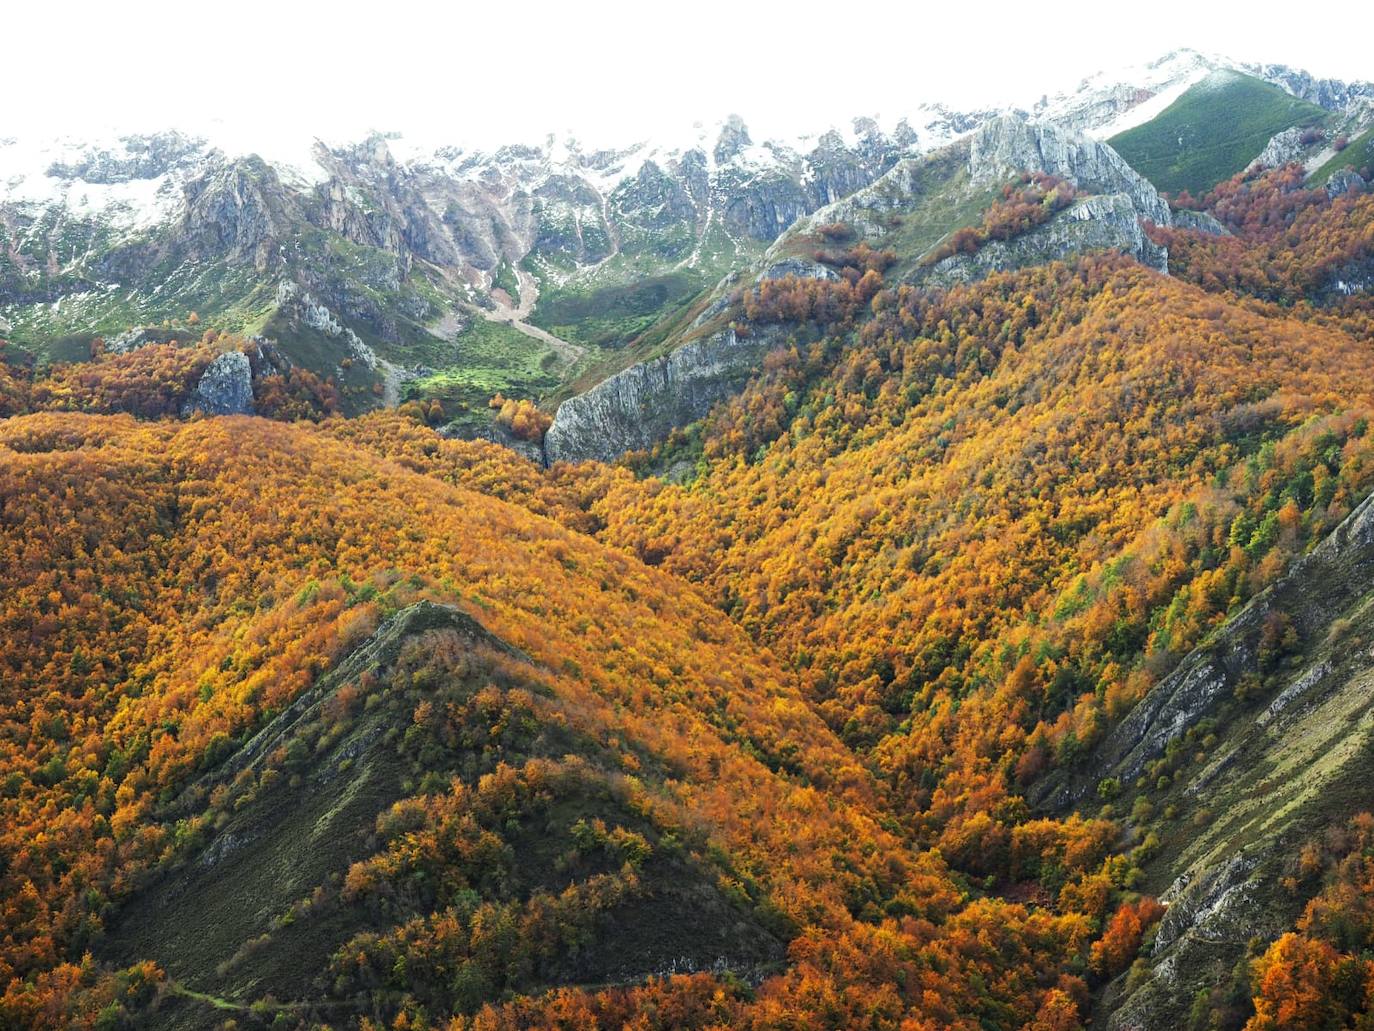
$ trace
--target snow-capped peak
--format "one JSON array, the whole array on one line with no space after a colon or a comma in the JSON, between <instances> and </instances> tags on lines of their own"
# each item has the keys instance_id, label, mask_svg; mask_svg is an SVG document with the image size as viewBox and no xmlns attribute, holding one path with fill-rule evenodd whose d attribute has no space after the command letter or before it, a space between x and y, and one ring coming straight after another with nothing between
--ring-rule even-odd
<instances>
[{"instance_id":1,"label":"snow-capped peak","mask_svg":"<svg viewBox=\"0 0 1374 1031\"><path fill-rule=\"evenodd\" d=\"M1040 100L1032 109L1032 115L1039 121L1052 122L1099 139L1105 139L1154 118L1191 87L1217 70L1235 68L1237 64L1229 59L1188 49L1179 49L1148 63L1096 74L1085 79L1073 90Z\"/></svg>"}]
</instances>

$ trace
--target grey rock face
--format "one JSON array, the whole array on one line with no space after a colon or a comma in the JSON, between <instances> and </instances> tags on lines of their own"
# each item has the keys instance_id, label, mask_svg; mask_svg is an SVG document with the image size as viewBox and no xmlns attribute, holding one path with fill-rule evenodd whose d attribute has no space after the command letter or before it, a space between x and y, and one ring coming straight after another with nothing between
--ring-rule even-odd
<instances>
[{"instance_id":1,"label":"grey rock face","mask_svg":"<svg viewBox=\"0 0 1374 1031\"><path fill-rule=\"evenodd\" d=\"M1048 125L1033 124L1018 115L1007 115L987 122L971 136L969 167L971 181L976 185L991 185L1023 172L1039 171L1069 180L1084 193L1127 194L1141 216L1161 225L1171 225L1169 209L1153 186L1136 172L1109 145Z\"/></svg>"},{"instance_id":2,"label":"grey rock face","mask_svg":"<svg viewBox=\"0 0 1374 1031\"><path fill-rule=\"evenodd\" d=\"M1129 194L1095 195L1075 202L1048 222L1009 241L991 240L972 254L960 254L945 258L920 277L921 281L935 286L946 286L979 279L994 271L1006 271L1097 250L1109 250L1127 254L1143 264L1168 273L1168 251L1149 240L1142 227L1137 209Z\"/></svg>"},{"instance_id":3,"label":"grey rock face","mask_svg":"<svg viewBox=\"0 0 1374 1031\"><path fill-rule=\"evenodd\" d=\"M1264 619L1275 610L1289 614L1300 635L1312 634L1366 587L1368 574L1374 570L1374 499L1367 499L1321 544L1297 563L1284 578L1260 595L1232 619L1212 646L1194 652L1178 669L1156 687L1107 738L1101 753L1108 764L1121 770L1123 779L1135 779L1146 763L1162 754L1168 742L1201 718L1221 696L1231 694L1240 673L1253 667Z\"/></svg>"},{"instance_id":4,"label":"grey rock face","mask_svg":"<svg viewBox=\"0 0 1374 1031\"><path fill-rule=\"evenodd\" d=\"M175 233L176 242L198 260L227 259L235 263L249 264L262 273L279 266L281 242L292 230L309 222L297 196L283 186L274 169L258 157L214 166L185 186L185 210Z\"/></svg>"},{"instance_id":5,"label":"grey rock face","mask_svg":"<svg viewBox=\"0 0 1374 1031\"><path fill-rule=\"evenodd\" d=\"M307 326L331 338L339 340L347 350L347 354L339 357L352 357L374 371L382 365L382 361L371 347L367 344L350 328L342 324L331 309L319 302L310 294L291 281L283 280L278 286L276 300L281 316L288 321Z\"/></svg>"},{"instance_id":6,"label":"grey rock face","mask_svg":"<svg viewBox=\"0 0 1374 1031\"><path fill-rule=\"evenodd\" d=\"M956 283L994 271L1095 249L1118 250L1161 270L1167 270L1167 255L1148 241L1138 223L1141 218L1169 227L1173 216L1155 188L1135 172L1110 146L1052 125L1031 123L1016 113L987 121L966 139L925 158L902 160L869 186L832 205L820 209L795 225L772 250L783 250L790 236L814 231L822 222L844 222L869 241L881 240L907 214L927 202L928 192L949 181L961 164L965 168L969 192L985 191L1028 172L1044 172L1072 182L1081 193L1089 195L1042 227L1006 244L986 244L980 255L950 261L932 280ZM937 171L932 164L939 161L944 167ZM1101 225L1085 224L1101 218Z\"/></svg>"},{"instance_id":7,"label":"grey rock face","mask_svg":"<svg viewBox=\"0 0 1374 1031\"><path fill-rule=\"evenodd\" d=\"M798 258L789 258L769 264L758 277L758 281L791 277L819 280L833 281L839 278L837 273L829 267L816 262L811 262Z\"/></svg>"},{"instance_id":8,"label":"grey rock face","mask_svg":"<svg viewBox=\"0 0 1374 1031\"><path fill-rule=\"evenodd\" d=\"M1356 193L1363 192L1367 185L1362 176L1351 168L1343 168L1332 174L1326 185L1326 190L1329 196L1333 198L1348 193Z\"/></svg>"},{"instance_id":9,"label":"grey rock face","mask_svg":"<svg viewBox=\"0 0 1374 1031\"><path fill-rule=\"evenodd\" d=\"M738 115L731 115L723 125L713 152L713 156L718 164L723 164L741 152L752 143L747 127Z\"/></svg>"},{"instance_id":10,"label":"grey rock face","mask_svg":"<svg viewBox=\"0 0 1374 1031\"><path fill-rule=\"evenodd\" d=\"M1184 209L1172 213L1173 224L1177 228L1191 230L1217 236L1223 236L1232 235L1224 225L1209 213Z\"/></svg>"},{"instance_id":11,"label":"grey rock face","mask_svg":"<svg viewBox=\"0 0 1374 1031\"><path fill-rule=\"evenodd\" d=\"M778 341L765 332L742 338L730 329L686 343L668 355L631 366L583 394L563 401L544 440L547 461L608 460L628 450L648 448L665 438L671 430L704 417L715 403L739 393L758 370L763 357Z\"/></svg>"},{"instance_id":12,"label":"grey rock face","mask_svg":"<svg viewBox=\"0 0 1374 1031\"><path fill-rule=\"evenodd\" d=\"M139 348L150 341L146 329L140 328L134 328L106 340L106 351L115 354L126 354Z\"/></svg>"},{"instance_id":13,"label":"grey rock face","mask_svg":"<svg viewBox=\"0 0 1374 1031\"><path fill-rule=\"evenodd\" d=\"M183 406L183 416L198 410L208 415L250 414L254 411L250 361L246 355L237 351L229 351L220 355L211 362L202 375L191 398Z\"/></svg>"},{"instance_id":14,"label":"grey rock face","mask_svg":"<svg viewBox=\"0 0 1374 1031\"><path fill-rule=\"evenodd\" d=\"M1289 861L1304 840L1361 807L1368 793L1367 755L1374 744L1374 713L1368 711L1374 661L1366 643L1374 621L1367 588L1374 571L1374 500L1367 499L1288 573L1252 601L1145 696L1093 751L1089 761L1049 802L1051 808L1095 809L1097 779L1110 776L1127 786L1204 718L1215 736L1198 750L1197 760L1172 766L1176 790L1168 797L1186 834L1175 836L1145 868L1150 879L1170 886L1159 895L1168 908L1149 954L1146 975L1123 976L1105 989L1097 1017L1112 1031L1162 1031L1183 1026L1196 993L1227 982L1252 937L1267 942L1295 923L1305 900L1279 887ZM1260 662L1259 647L1264 624L1276 616L1290 621L1297 641L1281 661ZM1242 697L1235 690L1244 677L1250 685Z\"/></svg>"},{"instance_id":15,"label":"grey rock face","mask_svg":"<svg viewBox=\"0 0 1374 1031\"><path fill-rule=\"evenodd\" d=\"M839 222L850 226L861 237L871 241L886 235L896 216L915 209L925 200L928 187L923 174L931 162L943 157L951 168L966 163L969 150L969 140L962 140L927 158L907 158L899 161L888 171L869 185L834 203L821 208L794 224L768 254L781 249L788 238L798 234L814 232L823 223Z\"/></svg>"},{"instance_id":16,"label":"grey rock face","mask_svg":"<svg viewBox=\"0 0 1374 1031\"><path fill-rule=\"evenodd\" d=\"M1363 81L1346 81L1316 77L1305 71L1277 64L1243 66L1253 73L1297 97L1330 111L1355 113L1374 101L1374 83Z\"/></svg>"},{"instance_id":17,"label":"grey rock face","mask_svg":"<svg viewBox=\"0 0 1374 1031\"><path fill-rule=\"evenodd\" d=\"M1277 877L1272 865L1261 862L1265 857L1252 853L1237 853L1218 867L1208 871L1192 883L1176 884L1162 899L1170 906L1160 925L1152 954L1158 958L1146 981L1113 1012L1106 1025L1112 1031L1161 1031L1179 1027L1198 988L1206 984L1221 959L1220 965L1242 953L1251 937L1275 938L1285 927L1285 915L1271 910L1262 903L1267 880Z\"/></svg>"},{"instance_id":18,"label":"grey rock face","mask_svg":"<svg viewBox=\"0 0 1374 1031\"><path fill-rule=\"evenodd\" d=\"M1295 126L1279 132L1270 139L1261 153L1252 163L1251 167L1268 168L1277 168L1302 157L1307 148L1302 142L1303 133L1307 131L1303 127Z\"/></svg>"}]
</instances>

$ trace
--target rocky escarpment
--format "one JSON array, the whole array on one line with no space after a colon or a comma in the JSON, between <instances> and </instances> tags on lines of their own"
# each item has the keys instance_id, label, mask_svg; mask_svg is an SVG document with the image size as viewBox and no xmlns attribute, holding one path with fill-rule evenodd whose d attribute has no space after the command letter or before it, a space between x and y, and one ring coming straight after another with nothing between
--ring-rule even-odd
<instances>
[{"instance_id":1,"label":"rocky escarpment","mask_svg":"<svg viewBox=\"0 0 1374 1031\"><path fill-rule=\"evenodd\" d=\"M645 142L613 150L585 150L572 138L469 154L452 148L403 154L396 138L375 134L351 146L323 146L282 161L216 149L212 141L166 134L77 150L52 148L53 158L11 179L6 156L49 146L0 140L0 307L16 338L38 347L76 331L114 332L130 325L155 324L195 309L210 324L239 325L245 311L257 312L277 281L288 277L394 358L455 309L484 304L502 268L527 269L550 294L614 291L661 274L679 300L760 251L797 217L869 184L904 156L927 150L971 128L979 116L932 109L888 132L869 120L858 120L847 133L830 132L789 142L757 141L738 118L667 146Z\"/></svg>"},{"instance_id":2,"label":"rocky escarpment","mask_svg":"<svg viewBox=\"0 0 1374 1031\"><path fill-rule=\"evenodd\" d=\"M1111 250L1129 254L1142 263L1167 274L1168 254L1164 247L1154 244L1146 235L1135 203L1127 193L1090 196L1075 202L1047 223L1012 239L988 241L974 253L953 255L937 263L921 276L922 281L934 286L947 286L982 278L991 272L1019 268L1096 250Z\"/></svg>"},{"instance_id":3,"label":"rocky escarpment","mask_svg":"<svg viewBox=\"0 0 1374 1031\"><path fill-rule=\"evenodd\" d=\"M1093 251L1108 250L1126 254L1145 265L1168 273L1168 251L1150 240L1143 228L1145 222L1166 226L1173 224L1170 209L1154 187L1136 172L1107 144L1048 125L1034 124L1018 116L1004 116L982 126L969 140L968 173L970 189L988 188L1028 172L1040 172L1066 180L1084 195L1045 223L1008 240L989 240L971 254L957 254L916 272L914 278L939 286L980 278L992 272L1015 269Z\"/></svg>"},{"instance_id":4,"label":"rocky escarpment","mask_svg":"<svg viewBox=\"0 0 1374 1031\"><path fill-rule=\"evenodd\" d=\"M1217 236L1225 236L1232 235L1228 229L1217 219L1209 213L1187 209L1181 209L1172 213L1173 224L1176 228L1185 229Z\"/></svg>"},{"instance_id":5,"label":"rocky escarpment","mask_svg":"<svg viewBox=\"0 0 1374 1031\"><path fill-rule=\"evenodd\" d=\"M258 157L209 166L201 175L186 184L184 208L180 220L164 240L149 244L151 250L181 253L196 261L226 260L232 263L244 263L263 273L280 266L282 242L307 219L300 197L284 185L274 168Z\"/></svg>"},{"instance_id":6,"label":"rocky escarpment","mask_svg":"<svg viewBox=\"0 0 1374 1031\"><path fill-rule=\"evenodd\" d=\"M828 223L842 223L871 244L898 249L899 270L909 278L941 285L978 278L994 271L1016 268L1094 250L1117 250L1161 271L1167 271L1167 253L1148 239L1141 222L1171 225L1174 217L1156 189L1133 169L1108 145L1052 125L1034 123L1016 114L989 120L966 139L935 155L903 161L872 185L799 221L764 256L767 263L797 252ZM976 253L951 256L930 269L919 259L951 230L978 222L979 213L997 197L1001 186L1027 173L1045 173L1071 182L1081 197L1046 223L1010 240L988 240ZM1197 227L1213 232L1225 231L1213 221Z\"/></svg>"},{"instance_id":7,"label":"rocky escarpment","mask_svg":"<svg viewBox=\"0 0 1374 1031\"><path fill-rule=\"evenodd\" d=\"M1244 674L1255 669L1266 619L1275 612L1285 614L1301 641L1315 638L1338 614L1364 596L1374 571L1374 497L1363 502L1339 527L1308 555L1296 562L1288 574L1235 615L1214 639L1190 655L1170 676L1156 686L1106 738L1097 753L1098 764L1130 780L1139 775L1145 764L1163 754L1168 743L1205 715L1218 699L1229 695ZM1063 802L1082 795L1082 784L1060 797Z\"/></svg>"},{"instance_id":8,"label":"rocky escarpment","mask_svg":"<svg viewBox=\"0 0 1374 1031\"><path fill-rule=\"evenodd\" d=\"M1374 600L1368 589L1374 570L1374 499L1368 499L1281 579L1254 599L1158 685L1100 743L1075 775L1042 786L1032 800L1049 811L1098 811L1105 783L1122 792L1116 804L1138 841L1148 829L1155 842L1145 854L1146 890L1158 895L1169 909L1147 954L1148 971L1119 979L1105 991L1097 1016L1113 1031L1142 1031L1183 1027L1198 990L1226 984L1255 937L1263 945L1294 924L1303 899L1280 886L1292 857L1306 840L1368 805L1367 787L1374 772L1374 660L1367 643L1374 628Z\"/></svg>"},{"instance_id":9,"label":"rocky escarpment","mask_svg":"<svg viewBox=\"0 0 1374 1031\"><path fill-rule=\"evenodd\" d=\"M1346 167L1332 173L1326 184L1326 191L1329 197L1335 198L1347 193L1362 193L1368 185L1363 177L1352 168Z\"/></svg>"},{"instance_id":10,"label":"rocky escarpment","mask_svg":"<svg viewBox=\"0 0 1374 1031\"><path fill-rule=\"evenodd\" d=\"M794 224L766 253L764 261L771 263L794 250L794 240L815 235L819 227L829 224L844 224L860 237L870 241L882 240L900 228L903 217L934 203L954 208L961 196L973 193L967 187L967 166L970 144L966 138L933 155L903 160L869 186L818 210Z\"/></svg>"},{"instance_id":11,"label":"rocky escarpment","mask_svg":"<svg viewBox=\"0 0 1374 1031\"><path fill-rule=\"evenodd\" d=\"M1157 191L1106 144L1013 115L990 120L967 138L927 157L903 160L870 185L795 222L754 267L758 279L788 275L830 279L834 273L811 258L812 242L825 224L842 223L851 234L880 246L902 247L913 252L899 255L912 276L941 286L975 279L994 271L1020 267L1096 250L1117 250L1161 271L1167 271L1167 252L1149 240L1141 223L1171 224L1171 213ZM611 458L627 450L650 447L674 429L704 416L713 403L739 392L759 367L767 343L728 332L686 344L670 354L623 371L592 390L562 403L545 443L549 459ZM970 206L975 215L1005 182L1027 172L1043 172L1070 181L1085 195L1046 223L1011 240L989 242L973 254L952 256L928 269L914 260L945 233L950 212ZM717 318L728 304L727 294L739 280L726 280L702 317Z\"/></svg>"},{"instance_id":12,"label":"rocky escarpment","mask_svg":"<svg viewBox=\"0 0 1374 1031\"><path fill-rule=\"evenodd\" d=\"M1073 240L1080 240L1084 249L1107 247L1128 253L1155 267L1163 267L1163 257L1133 224L1142 219L1162 225L1172 225L1172 215L1156 189L1106 144L1051 125L1033 123L1018 114L991 119L965 139L934 155L903 161L870 186L797 222L769 251L764 260L773 262L797 249L799 241L815 234L824 223L843 223L869 242L923 249L933 244L947 228L939 217L947 212L965 210L963 225L972 223L1005 183L1027 173L1040 172L1070 181L1084 198L1016 247L995 247L979 262L964 265L967 270L984 272L1007 266L998 262L1034 259L1036 239L1046 244L1041 261L1074 252ZM924 221L936 225L936 232L913 236L909 224ZM1094 228L1081 225L1100 217L1105 224Z\"/></svg>"},{"instance_id":13,"label":"rocky escarpment","mask_svg":"<svg viewBox=\"0 0 1374 1031\"><path fill-rule=\"evenodd\" d=\"M1276 64L1262 64L1243 67L1294 96L1328 110L1348 114L1356 114L1374 109L1374 81L1345 81L1314 76L1307 71Z\"/></svg>"},{"instance_id":14,"label":"rocky escarpment","mask_svg":"<svg viewBox=\"0 0 1374 1031\"><path fill-rule=\"evenodd\" d=\"M563 402L544 440L547 461L609 460L628 450L648 448L664 439L671 430L704 417L715 403L739 393L759 369L763 357L777 342L771 334L757 332L747 337L740 336L731 328L686 343L669 354L631 366L584 393Z\"/></svg>"},{"instance_id":15,"label":"rocky escarpment","mask_svg":"<svg viewBox=\"0 0 1374 1031\"><path fill-rule=\"evenodd\" d=\"M1303 158L1314 142L1311 136L1312 130L1302 126L1295 126L1283 130L1272 137L1261 152L1251 164L1251 168L1278 168L1290 162Z\"/></svg>"},{"instance_id":16,"label":"rocky escarpment","mask_svg":"<svg viewBox=\"0 0 1374 1031\"><path fill-rule=\"evenodd\" d=\"M968 164L972 185L994 185L1020 173L1039 171L1071 181L1081 192L1100 194L1123 194L1128 197L1139 215L1161 225L1170 225L1170 210L1152 185L1130 167L1124 159L1109 145L1051 125L1034 124L1019 116L1009 115L988 122L971 136Z\"/></svg>"},{"instance_id":17,"label":"rocky escarpment","mask_svg":"<svg viewBox=\"0 0 1374 1031\"><path fill-rule=\"evenodd\" d=\"M202 374L191 396L183 405L182 414L188 415L197 410L207 415L250 414L253 412L254 397L252 387L252 376L249 358L240 351L228 351L216 357Z\"/></svg>"}]
</instances>

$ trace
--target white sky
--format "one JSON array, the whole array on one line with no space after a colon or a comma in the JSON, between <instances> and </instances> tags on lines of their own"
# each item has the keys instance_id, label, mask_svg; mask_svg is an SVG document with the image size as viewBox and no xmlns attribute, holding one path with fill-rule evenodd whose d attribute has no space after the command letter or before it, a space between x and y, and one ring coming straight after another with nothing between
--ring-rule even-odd
<instances>
[{"instance_id":1,"label":"white sky","mask_svg":"<svg viewBox=\"0 0 1374 1031\"><path fill-rule=\"evenodd\" d=\"M739 112L757 138L817 130L864 113L896 118L923 101L966 106L1031 103L1042 94L1069 88L1090 73L1146 61L1183 46L1248 60L1282 62L1338 78L1374 78L1368 59L1374 12L1360 4L1270 14L1256 1L1239 10L1201 0L1125 4L941 3L936 11L916 0L819 4L708 0L567 2L480 2L231 0L220 4L187 0L10 0L0 20L0 67L4 68L0 137L38 132L54 135L223 124L236 135L356 137L373 128L466 147L539 140L549 131L571 130L589 144L610 144L676 133L693 122Z\"/></svg>"}]
</instances>

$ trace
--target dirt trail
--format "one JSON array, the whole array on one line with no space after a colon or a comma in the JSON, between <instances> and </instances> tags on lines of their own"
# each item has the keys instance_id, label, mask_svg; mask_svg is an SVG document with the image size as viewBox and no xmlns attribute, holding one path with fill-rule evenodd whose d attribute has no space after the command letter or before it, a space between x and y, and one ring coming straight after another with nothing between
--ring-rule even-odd
<instances>
[{"instance_id":1,"label":"dirt trail","mask_svg":"<svg viewBox=\"0 0 1374 1031\"><path fill-rule=\"evenodd\" d=\"M533 275L522 269L515 269L519 285L519 303L514 307L503 299L504 293L493 292L491 298L495 306L494 310L482 310L482 316L489 321L505 323L526 335L544 342L570 367L585 353L585 348L580 345L561 339L541 328L525 321L533 310L538 297L538 287Z\"/></svg>"}]
</instances>

